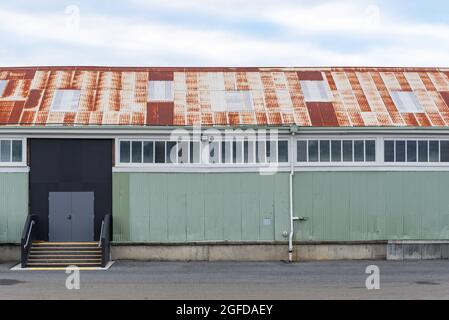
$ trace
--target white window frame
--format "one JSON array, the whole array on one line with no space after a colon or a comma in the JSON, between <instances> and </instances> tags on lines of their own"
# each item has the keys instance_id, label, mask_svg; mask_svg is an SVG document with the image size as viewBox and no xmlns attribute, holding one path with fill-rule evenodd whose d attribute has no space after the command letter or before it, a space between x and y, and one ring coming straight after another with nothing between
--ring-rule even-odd
<instances>
[{"instance_id":1,"label":"white window frame","mask_svg":"<svg viewBox=\"0 0 449 320\"><path fill-rule=\"evenodd\" d=\"M422 137L418 136L410 137L411 136L405 137L392 136L383 138L382 153L382 160L384 160L384 155L385 141L394 141L394 162L384 162L385 165L397 167L449 167L449 162L441 162L441 146L440 142L445 141L449 142L449 137L445 138L440 136L438 137ZM439 147L438 162L432 162L428 161L426 162L419 162L419 153L418 142L420 141L438 141ZM417 160L416 162L407 162L407 141L417 141L417 148L416 152ZM396 141L405 141L405 162L396 162ZM430 149L428 146L427 154L429 160L430 158Z\"/></svg>"},{"instance_id":2,"label":"white window frame","mask_svg":"<svg viewBox=\"0 0 449 320\"><path fill-rule=\"evenodd\" d=\"M173 102L174 100L174 81L172 80L148 80L147 102ZM163 98L161 97L156 97L152 98L151 96L152 92L150 88L152 83L161 85L163 82L165 91L167 88L167 84L171 85L170 86L170 93L171 93L169 97L165 96Z\"/></svg>"},{"instance_id":3,"label":"white window frame","mask_svg":"<svg viewBox=\"0 0 449 320\"><path fill-rule=\"evenodd\" d=\"M23 137L15 137L0 136L0 140L7 140L11 141L10 147L11 157L11 161L9 162L1 162L0 160L0 168L11 167L27 167L27 149L26 142L27 144L27 139ZM12 159L12 141L15 141L14 140L18 141L22 141L22 161L18 162L13 162Z\"/></svg>"},{"instance_id":4,"label":"white window frame","mask_svg":"<svg viewBox=\"0 0 449 320\"><path fill-rule=\"evenodd\" d=\"M132 138L121 137L115 139L115 168L138 168L150 170L160 168L177 168L194 170L204 168L213 170L220 169L226 169L235 170L242 169L246 170L251 169L259 169L276 163L278 167L285 168L289 168L289 162L284 162L278 163L278 146L276 149L275 158L275 162L257 162L255 142L263 140L239 138L237 137L231 139L225 138L217 140L218 162L214 163L208 163L201 158L201 152L209 152L209 141L198 141L201 147L200 154L200 163L190 163L191 151L190 145L191 139L189 142L187 153L188 162L184 163L180 163L178 157L178 152L176 152L176 161L172 163L165 162L163 163L155 163L155 142L165 142L165 150L167 150L167 142L174 142L179 143L186 142L185 140L173 141L169 137L153 136L145 137L130 137ZM140 142L149 141L153 142L153 162L149 163L143 163L143 142L142 145L142 163L132 163L132 142ZM232 142L236 141L241 142L241 146L242 162L236 162L222 163L222 142L231 142L230 155L231 162L233 159L233 151ZM130 142L130 163L122 163L120 157L120 145L122 141ZM248 158L253 161L245 163L244 150L244 141L249 141L255 143L252 149L252 155ZM287 141L288 145L288 158L290 161L290 143L288 138L280 137L276 141L276 146L281 141ZM262 141L265 143L271 140L267 139ZM266 157L266 149L265 151L265 159Z\"/></svg>"},{"instance_id":5,"label":"white window frame","mask_svg":"<svg viewBox=\"0 0 449 320\"><path fill-rule=\"evenodd\" d=\"M393 135L381 133L376 134L351 135L345 133L341 134L311 134L297 135L293 138L289 135L279 135L275 141L288 141L289 149L288 157L289 162L278 163L278 151L275 152L277 172L286 172L290 170L291 160L296 171L412 171L449 171L449 162L384 162L384 141L389 140L436 141L449 140L449 136L434 135L398 134ZM189 143L187 163L160 163L120 163L120 141L159 141L166 142L170 140L168 135L151 135L146 136L122 137L116 139L115 149L116 159L114 170L118 172L261 172L260 170L274 164L266 161L257 164L256 150L254 146L254 162L244 164L244 143L246 136L238 137L238 135L231 138L227 137L217 140L219 152L218 158L220 163L207 164L202 161L198 163L190 163L191 152ZM331 162L297 162L297 140L349 140L353 141L362 140L371 140L375 141L376 154L375 161L371 162ZM234 141L241 141L242 163L222 163L222 142L231 142ZM262 141L266 144L269 139L259 140L255 136L251 141ZM202 145L208 140L194 140ZM233 159L232 144L229 159ZM332 150L328 160L332 160ZM153 149L153 158L156 155ZM179 142L185 142L181 138Z\"/></svg>"},{"instance_id":6,"label":"white window frame","mask_svg":"<svg viewBox=\"0 0 449 320\"><path fill-rule=\"evenodd\" d=\"M295 166L302 167L370 167L380 164L379 147L381 145L381 141L378 137L372 136L361 137L359 136L302 136L294 140L293 151ZM329 157L329 161L321 162L320 147L320 142L318 145L318 162L309 162L308 145L308 140L328 141L330 142ZM364 161L355 161L355 154L354 141L374 141L375 145L375 161L366 161L366 143L364 143ZM307 162L299 162L297 158L297 141L307 141ZM336 140L341 141L341 161L337 162L332 162L332 140ZM343 161L343 141L348 140L352 141L352 161Z\"/></svg>"},{"instance_id":7,"label":"white window frame","mask_svg":"<svg viewBox=\"0 0 449 320\"><path fill-rule=\"evenodd\" d=\"M81 99L81 90L73 89L56 89L54 93L50 109L51 112L77 112L79 108L79 106ZM78 99L76 103L76 105L66 106L63 105L59 107L63 107L60 109L55 109L55 104L58 93L64 94L62 93L66 92L64 93L70 92L75 93L75 91L78 95ZM72 100L73 104L74 100Z\"/></svg>"},{"instance_id":8,"label":"white window frame","mask_svg":"<svg viewBox=\"0 0 449 320\"><path fill-rule=\"evenodd\" d=\"M442 171L449 171L449 162L440 162L440 154L439 157L439 162L384 162L384 143L389 140L396 141L396 140L403 141L449 141L449 136L445 137L440 135L438 136L426 135L396 134L398 135L384 134L381 133L376 135L344 135L311 135L297 136L294 140L292 152L294 156L294 162L295 170L300 171ZM297 140L354 140L375 140L376 153L375 157L376 161L370 162L318 162L297 162ZM407 145L405 151L407 153Z\"/></svg>"}]
</instances>

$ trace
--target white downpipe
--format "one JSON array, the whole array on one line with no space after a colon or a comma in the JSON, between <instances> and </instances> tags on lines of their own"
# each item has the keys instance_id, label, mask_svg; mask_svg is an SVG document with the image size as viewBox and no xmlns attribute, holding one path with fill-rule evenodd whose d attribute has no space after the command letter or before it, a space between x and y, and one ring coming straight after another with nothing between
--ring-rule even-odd
<instances>
[{"instance_id":1,"label":"white downpipe","mask_svg":"<svg viewBox=\"0 0 449 320\"><path fill-rule=\"evenodd\" d=\"M290 139L290 164L289 187L289 199L290 219L290 223L289 242L288 246L289 254L289 262L292 262L293 258L293 244L294 226L294 222L298 218L294 217L293 198L293 187L294 165L294 158L293 149L294 138L295 132L292 132Z\"/></svg>"}]
</instances>

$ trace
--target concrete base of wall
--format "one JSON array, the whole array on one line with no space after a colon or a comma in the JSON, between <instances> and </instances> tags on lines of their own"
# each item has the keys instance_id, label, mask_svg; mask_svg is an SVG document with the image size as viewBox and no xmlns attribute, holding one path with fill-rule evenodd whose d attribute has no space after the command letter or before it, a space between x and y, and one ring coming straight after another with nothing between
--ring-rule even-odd
<instances>
[{"instance_id":1,"label":"concrete base of wall","mask_svg":"<svg viewBox=\"0 0 449 320\"><path fill-rule=\"evenodd\" d=\"M398 240L396 241L389 241L387 245L387 260L421 260L444 259L449 259L449 241L408 241Z\"/></svg>"},{"instance_id":2,"label":"concrete base of wall","mask_svg":"<svg viewBox=\"0 0 449 320\"><path fill-rule=\"evenodd\" d=\"M288 248L287 243L244 244L240 243L230 244L196 244L113 244L111 252L113 260L162 261L288 261ZM294 245L293 261L356 260L416 260L449 259L449 241L398 241L366 243L368 242L352 243L298 243ZM20 261L20 245L14 244L0 244L0 262L15 262Z\"/></svg>"},{"instance_id":3,"label":"concrete base of wall","mask_svg":"<svg viewBox=\"0 0 449 320\"><path fill-rule=\"evenodd\" d=\"M15 262L20 261L21 258L20 245L10 244L0 244L0 262Z\"/></svg>"},{"instance_id":4,"label":"concrete base of wall","mask_svg":"<svg viewBox=\"0 0 449 320\"><path fill-rule=\"evenodd\" d=\"M379 243L356 243L354 244L300 244L295 246L294 259L296 261L309 261L332 260L386 260L386 245Z\"/></svg>"},{"instance_id":5,"label":"concrete base of wall","mask_svg":"<svg viewBox=\"0 0 449 320\"><path fill-rule=\"evenodd\" d=\"M153 261L279 261L288 259L287 247L283 245L232 245L228 244L224 245L183 245L116 245L112 247L112 256L113 260L130 260Z\"/></svg>"},{"instance_id":6,"label":"concrete base of wall","mask_svg":"<svg viewBox=\"0 0 449 320\"><path fill-rule=\"evenodd\" d=\"M288 261L288 247L286 242L281 244L192 244L188 245L182 244L177 245L173 244L169 245L157 244L115 244L112 249L112 259L117 260L163 261ZM349 259L353 260L360 259L386 259L386 243L348 243L340 244L318 243L295 244L293 257L294 261L340 260Z\"/></svg>"}]
</instances>

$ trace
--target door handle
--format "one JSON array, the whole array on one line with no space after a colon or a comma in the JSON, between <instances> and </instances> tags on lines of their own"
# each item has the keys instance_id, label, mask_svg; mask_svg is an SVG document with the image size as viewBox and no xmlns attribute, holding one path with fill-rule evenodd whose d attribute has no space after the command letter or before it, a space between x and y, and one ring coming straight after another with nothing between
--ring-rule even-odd
<instances>
[{"instance_id":1,"label":"door handle","mask_svg":"<svg viewBox=\"0 0 449 320\"><path fill-rule=\"evenodd\" d=\"M72 218L73 217L69 214L67 217L68 220L71 220Z\"/></svg>"}]
</instances>

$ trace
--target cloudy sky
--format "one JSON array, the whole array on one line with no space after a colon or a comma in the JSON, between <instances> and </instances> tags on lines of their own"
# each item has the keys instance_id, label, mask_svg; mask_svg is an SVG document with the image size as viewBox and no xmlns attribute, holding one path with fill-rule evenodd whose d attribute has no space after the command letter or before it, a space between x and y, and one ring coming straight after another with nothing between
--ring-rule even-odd
<instances>
[{"instance_id":1,"label":"cloudy sky","mask_svg":"<svg viewBox=\"0 0 449 320\"><path fill-rule=\"evenodd\" d=\"M99 1L77 0L16 0L0 2L0 66L48 65L170 66L414 66L449 66L449 2L442 0L427 1L409 0L356 0L327 1L275 0L107 0Z\"/></svg>"}]
</instances>

